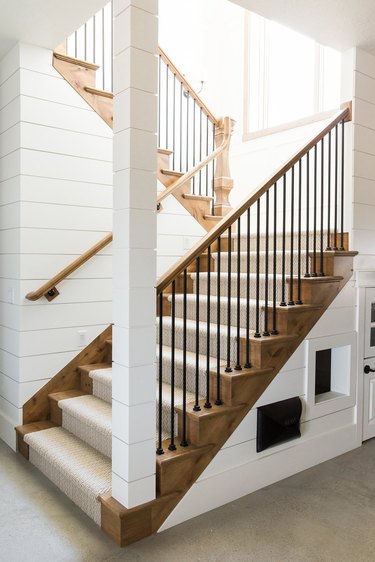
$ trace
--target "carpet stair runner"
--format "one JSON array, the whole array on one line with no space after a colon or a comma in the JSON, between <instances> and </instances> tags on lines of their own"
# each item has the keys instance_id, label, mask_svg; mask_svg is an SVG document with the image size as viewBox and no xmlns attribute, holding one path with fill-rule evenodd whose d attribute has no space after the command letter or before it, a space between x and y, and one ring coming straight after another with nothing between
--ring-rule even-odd
<instances>
[{"instance_id":1,"label":"carpet stair runner","mask_svg":"<svg viewBox=\"0 0 375 562\"><path fill-rule=\"evenodd\" d=\"M50 400L54 400L61 411L61 427L52 422L48 428L26 434L23 439L29 447L29 460L91 518L100 525L100 495L111 491L111 456L112 434L111 425L112 369L109 363L84 367L92 383L92 394L66 395L50 395ZM220 299L217 298L218 268L217 254L212 254L211 283L210 365L213 371L217 365L216 351L218 329L220 334L220 364L224 367L227 353L228 288L230 283L231 293L230 305L231 327L229 336L231 355L235 355L237 336L236 320L237 316L237 252L232 249L232 270L228 276L228 254L222 251L220 266ZM202 400L206 394L207 344L207 307L208 273L201 271L199 282L199 338L196 337L196 309L197 273L191 273L193 292L187 295L187 320L186 324L187 338L186 371L187 402L195 402L196 347L199 346L198 368L199 374L199 396ZM240 269L250 260L251 268L250 281L250 302L246 298L246 275L240 273L240 336L245 338L247 317L249 313L251 336L255 328L255 295L256 263L253 246L248 253L245 243L241 236ZM163 341L162 356L163 376L162 429L163 439L169 438L171 434L171 317L163 316ZM176 293L175 304L175 407L182 405L183 365L182 337L183 333L183 295ZM266 265L265 254L261 254L259 275L261 291L260 316L263 323L265 302L265 273ZM276 253L276 273L275 278L277 298L280 302L282 261L280 249ZM273 293L273 280L270 274L268 286L268 299ZM269 253L268 272L273 272L273 253ZM178 435L178 419L175 413L175 435ZM233 247L237 247L237 238L233 235ZM287 248L291 245L291 237L287 235ZM291 251L287 250L286 259L290 261ZM293 243L295 255L297 242L296 236ZM261 237L261 247L265 246L265 238ZM216 324L219 309L220 327ZM156 399L158 408L158 394L156 390Z\"/></svg>"}]
</instances>

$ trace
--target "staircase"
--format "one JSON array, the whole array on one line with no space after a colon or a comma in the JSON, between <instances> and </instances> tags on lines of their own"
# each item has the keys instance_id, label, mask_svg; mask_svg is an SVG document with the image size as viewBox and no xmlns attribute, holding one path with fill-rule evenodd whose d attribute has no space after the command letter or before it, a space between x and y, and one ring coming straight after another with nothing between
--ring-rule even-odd
<instances>
[{"instance_id":1,"label":"staircase","mask_svg":"<svg viewBox=\"0 0 375 562\"><path fill-rule=\"evenodd\" d=\"M24 405L23 425L17 428L18 450L54 483L122 547L158 530L175 507L208 465L301 343L352 275L352 263L356 252L348 251L348 237L344 230L344 123L350 119L350 107L344 107L324 129L234 210L227 204L231 181L218 150L228 150L232 120L216 121L212 130L214 138L219 126L218 147L202 159L193 153L175 170L183 152L181 144L159 149L158 177L165 187L164 194L176 196L208 232L202 240L159 280L156 291L158 311L157 323L156 406L156 500L128 510L111 497L111 455L112 343L110 326ZM81 95L112 125L111 97L98 89L92 79L96 70L60 52L54 59L55 67L64 71ZM203 113L209 121L210 113L200 101L198 123ZM168 126L159 135L159 139L172 136ZM188 98L197 96L187 85ZM168 71L177 71L168 58ZM214 160L219 173L211 173ZM48 294L47 286L37 294ZM215 188L210 194L206 182Z\"/></svg>"}]
</instances>

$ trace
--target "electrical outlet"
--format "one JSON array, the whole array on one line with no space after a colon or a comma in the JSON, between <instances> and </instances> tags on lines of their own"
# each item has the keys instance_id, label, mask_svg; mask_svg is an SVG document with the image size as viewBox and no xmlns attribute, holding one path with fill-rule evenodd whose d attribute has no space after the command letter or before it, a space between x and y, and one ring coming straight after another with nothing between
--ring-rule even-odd
<instances>
[{"instance_id":1,"label":"electrical outlet","mask_svg":"<svg viewBox=\"0 0 375 562\"><path fill-rule=\"evenodd\" d=\"M83 347L87 345L87 331L85 330L77 330L79 341L78 345L81 347Z\"/></svg>"},{"instance_id":2,"label":"electrical outlet","mask_svg":"<svg viewBox=\"0 0 375 562\"><path fill-rule=\"evenodd\" d=\"M13 304L15 304L15 292L14 288L10 287L12 288L8 288L8 303Z\"/></svg>"}]
</instances>

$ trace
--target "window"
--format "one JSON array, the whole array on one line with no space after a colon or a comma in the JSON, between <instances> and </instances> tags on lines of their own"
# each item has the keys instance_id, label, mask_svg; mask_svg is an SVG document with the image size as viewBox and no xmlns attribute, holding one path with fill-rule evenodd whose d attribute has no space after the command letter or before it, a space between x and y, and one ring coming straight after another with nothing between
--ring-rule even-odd
<instances>
[{"instance_id":1,"label":"window","mask_svg":"<svg viewBox=\"0 0 375 562\"><path fill-rule=\"evenodd\" d=\"M245 104L245 134L253 133L264 129L278 127L284 124L303 119L309 116L338 108L340 104L340 70L341 56L338 51L319 45L311 39L276 23L249 12L247 20L246 69L245 83L246 87Z\"/></svg>"}]
</instances>

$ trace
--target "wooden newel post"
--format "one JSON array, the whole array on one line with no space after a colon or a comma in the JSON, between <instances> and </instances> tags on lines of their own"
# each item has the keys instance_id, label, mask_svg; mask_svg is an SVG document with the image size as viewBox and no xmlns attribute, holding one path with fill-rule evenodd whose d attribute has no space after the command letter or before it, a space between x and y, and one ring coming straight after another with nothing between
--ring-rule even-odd
<instances>
[{"instance_id":1,"label":"wooden newel post","mask_svg":"<svg viewBox=\"0 0 375 562\"><path fill-rule=\"evenodd\" d=\"M228 117L225 117L220 120L220 125L216 127L215 136L215 145L217 149L220 146L228 139L228 144L225 150L217 157L216 162L214 180L215 202L214 207L216 216L225 216L232 208L229 202L229 194L233 186L233 180L230 175L229 158L230 137L231 137L235 122L234 120Z\"/></svg>"}]
</instances>

